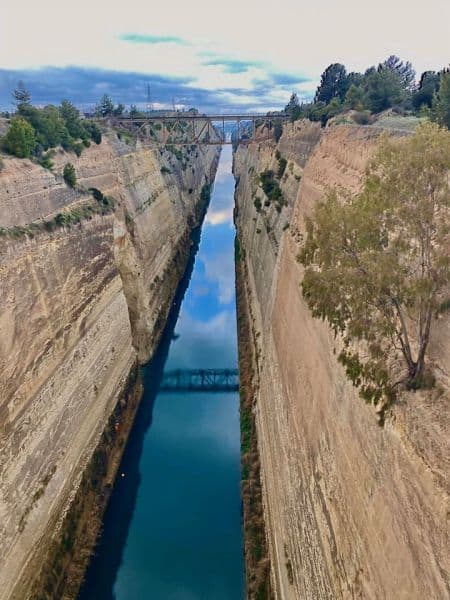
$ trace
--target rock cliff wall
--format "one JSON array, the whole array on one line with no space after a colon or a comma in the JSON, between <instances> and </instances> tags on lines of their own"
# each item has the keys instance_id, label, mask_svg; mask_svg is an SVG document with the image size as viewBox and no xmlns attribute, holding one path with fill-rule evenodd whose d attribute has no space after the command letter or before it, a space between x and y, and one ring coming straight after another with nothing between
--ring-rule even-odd
<instances>
[{"instance_id":1,"label":"rock cliff wall","mask_svg":"<svg viewBox=\"0 0 450 600\"><path fill-rule=\"evenodd\" d=\"M254 387L253 410L257 427L265 517L274 594L279 599L371 598L402 599L443 598L449 597L450 548L448 539L449 477L450 320L448 314L434 324L430 353L440 385L433 392L404 394L391 411L383 428L378 425L373 407L365 405L337 362L337 343L326 324L313 318L301 295L302 268L297 261L305 216L323 195L327 186L340 185L357 190L368 159L376 147L380 131L367 127L332 127L322 130L313 124L299 122L286 126L278 145L268 142L239 148L233 161L236 178L236 214L245 299L251 322L249 329L256 358L253 374ZM258 185L258 174L269 168L276 171L280 154L288 160L280 185L287 203L278 213Z\"/></svg>"},{"instance_id":2,"label":"rock cliff wall","mask_svg":"<svg viewBox=\"0 0 450 600\"><path fill-rule=\"evenodd\" d=\"M166 150L150 149L120 141L113 132L107 133L99 146L93 144L78 157L59 151L54 158L53 173L27 160L4 158L0 184L0 598L27 598L34 579L77 491L84 472L112 414L129 383L129 376L138 363L148 361L156 347L177 285L186 264L190 248L190 231L200 221L205 202L203 187L213 181L218 159L217 149L189 147L180 156ZM74 163L78 181L76 191L67 187L61 173L66 162ZM95 200L88 188L95 188L106 201Z\"/></svg>"}]
</instances>

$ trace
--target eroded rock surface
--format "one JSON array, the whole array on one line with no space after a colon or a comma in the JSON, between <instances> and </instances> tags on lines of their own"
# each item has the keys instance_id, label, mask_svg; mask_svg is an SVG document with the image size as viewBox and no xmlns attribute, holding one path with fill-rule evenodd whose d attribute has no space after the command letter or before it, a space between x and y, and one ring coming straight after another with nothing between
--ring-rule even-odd
<instances>
[{"instance_id":1,"label":"eroded rock surface","mask_svg":"<svg viewBox=\"0 0 450 600\"><path fill-rule=\"evenodd\" d=\"M0 598L26 598L46 549L62 521L85 468L135 364L147 361L156 348L176 287L186 265L190 247L190 233L202 214L201 188L214 180L218 157L216 148L187 148L181 160L168 151L124 144L110 131L99 146L93 144L78 157L61 152L56 153L53 173L27 160L5 158L0 178L0 226L9 229L19 225L23 228L0 238ZM94 200L87 189L94 188L115 200L115 209L68 226L30 228L30 223L50 222L58 213L65 214ZM74 164L78 181L77 192L67 187L61 175L66 161Z\"/></svg>"},{"instance_id":2,"label":"eroded rock surface","mask_svg":"<svg viewBox=\"0 0 450 600\"><path fill-rule=\"evenodd\" d=\"M358 190L364 169L377 144L379 131L371 128L337 126L323 130L311 123L297 122L286 127L277 147L273 143L251 144L235 153L237 223L246 285L245 294L252 321L253 343L258 361L254 374L258 388L254 408L257 424L266 520L274 594L281 599L385 598L391 600L449 597L450 550L448 533L450 432L449 409L450 320L448 314L435 322L430 351L439 385L436 392L404 394L393 408L383 428L378 425L374 408L363 403L337 361L338 344L327 325L312 316L301 295L302 267L297 261L305 218L329 186L339 185ZM277 169L276 149L289 161L280 185L288 205L278 212L264 203L266 199L256 180L265 169ZM256 193L262 200L262 209L258 211L254 203Z\"/></svg>"}]
</instances>

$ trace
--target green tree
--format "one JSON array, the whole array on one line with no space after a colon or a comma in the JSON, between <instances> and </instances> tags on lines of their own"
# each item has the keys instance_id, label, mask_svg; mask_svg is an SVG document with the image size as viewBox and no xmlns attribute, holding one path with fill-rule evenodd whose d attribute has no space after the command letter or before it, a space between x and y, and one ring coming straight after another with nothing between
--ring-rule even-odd
<instances>
[{"instance_id":1,"label":"green tree","mask_svg":"<svg viewBox=\"0 0 450 600\"><path fill-rule=\"evenodd\" d=\"M63 176L64 180L69 187L74 188L77 182L75 169L72 163L66 163L65 167L64 165Z\"/></svg>"},{"instance_id":2,"label":"green tree","mask_svg":"<svg viewBox=\"0 0 450 600\"><path fill-rule=\"evenodd\" d=\"M346 94L345 99L345 105L347 108L360 111L364 108L364 104L365 98L364 91L361 86L357 86L353 83L349 88Z\"/></svg>"},{"instance_id":3,"label":"green tree","mask_svg":"<svg viewBox=\"0 0 450 600\"><path fill-rule=\"evenodd\" d=\"M68 100L63 100L59 108L59 112L61 116L68 131L69 135L75 139L82 139L86 136L86 132L81 121L78 109Z\"/></svg>"},{"instance_id":4,"label":"green tree","mask_svg":"<svg viewBox=\"0 0 450 600\"><path fill-rule=\"evenodd\" d=\"M394 71L381 65L378 69L371 70L365 78L364 86L365 90L366 106L371 112L378 113L404 101L405 95L404 90L401 83L399 75Z\"/></svg>"},{"instance_id":5,"label":"green tree","mask_svg":"<svg viewBox=\"0 0 450 600\"><path fill-rule=\"evenodd\" d=\"M114 109L114 105L110 97L106 94L104 94L95 108L95 112L99 115L103 117L109 116L109 115L113 114Z\"/></svg>"},{"instance_id":6,"label":"green tree","mask_svg":"<svg viewBox=\"0 0 450 600\"><path fill-rule=\"evenodd\" d=\"M300 104L298 96L295 92L291 94L290 99L288 103L285 107L285 113L289 115L292 121L298 120L301 110Z\"/></svg>"},{"instance_id":7,"label":"green tree","mask_svg":"<svg viewBox=\"0 0 450 600\"><path fill-rule=\"evenodd\" d=\"M394 55L390 55L379 67L379 70L383 69L387 69L397 76L400 86L406 93L410 93L414 90L415 84L415 72L412 65L409 61L404 62L398 57Z\"/></svg>"},{"instance_id":8,"label":"green tree","mask_svg":"<svg viewBox=\"0 0 450 600\"><path fill-rule=\"evenodd\" d=\"M342 112L343 107L342 103L338 97L334 97L324 109L322 117L322 123L325 125L327 121L341 112Z\"/></svg>"},{"instance_id":9,"label":"green tree","mask_svg":"<svg viewBox=\"0 0 450 600\"><path fill-rule=\"evenodd\" d=\"M450 129L450 71L448 70L441 73L439 90L435 95L433 99L431 115L432 115L432 119L441 125L445 126Z\"/></svg>"},{"instance_id":10,"label":"green tree","mask_svg":"<svg viewBox=\"0 0 450 600\"><path fill-rule=\"evenodd\" d=\"M448 176L450 165L450 133L434 124L426 123L418 127L414 136L400 140L383 139L377 152L368 169L361 192L353 196L343 190L333 189L317 207L307 223L307 235L299 259L306 268L302 284L303 294L314 316L327 320L336 334L342 334L343 348L339 357L353 383L361 388L361 397L376 404L383 398L393 400L398 385L414 389L422 385L425 377L425 360L434 316L450 283L450 257L448 251L450 228L450 194Z\"/></svg>"},{"instance_id":11,"label":"green tree","mask_svg":"<svg viewBox=\"0 0 450 600\"><path fill-rule=\"evenodd\" d=\"M29 104L22 103L18 108L18 114L29 122L36 132L37 152L39 155L43 150L60 145L64 146L65 140L70 146L70 137L57 108L51 105L47 106L43 109L38 109Z\"/></svg>"},{"instance_id":12,"label":"green tree","mask_svg":"<svg viewBox=\"0 0 450 600\"><path fill-rule=\"evenodd\" d=\"M335 63L328 66L322 74L320 83L315 94L315 102L323 102L327 104L334 98L336 97L343 101L348 88L348 81L346 69L344 65L337 63Z\"/></svg>"},{"instance_id":13,"label":"green tree","mask_svg":"<svg viewBox=\"0 0 450 600\"><path fill-rule=\"evenodd\" d=\"M347 76L346 87L347 85L347 90L353 85L357 87L361 86L363 82L364 77L361 73L357 72L350 72Z\"/></svg>"},{"instance_id":14,"label":"green tree","mask_svg":"<svg viewBox=\"0 0 450 600\"><path fill-rule=\"evenodd\" d=\"M96 144L100 144L102 140L102 135L100 127L94 122L96 121L89 120L85 120L83 124L85 129L88 133L91 138Z\"/></svg>"},{"instance_id":15,"label":"green tree","mask_svg":"<svg viewBox=\"0 0 450 600\"><path fill-rule=\"evenodd\" d=\"M13 99L16 106L20 106L22 104L29 104L31 99L31 95L29 91L25 87L23 81L19 81L17 86L12 93Z\"/></svg>"},{"instance_id":16,"label":"green tree","mask_svg":"<svg viewBox=\"0 0 450 600\"><path fill-rule=\"evenodd\" d=\"M113 114L116 116L121 116L123 113L125 109L125 106L121 103L119 103L113 110Z\"/></svg>"},{"instance_id":17,"label":"green tree","mask_svg":"<svg viewBox=\"0 0 450 600\"><path fill-rule=\"evenodd\" d=\"M425 71L421 76L418 88L412 97L412 103L414 110L419 111L423 105L424 106L431 107L432 105L434 94L438 91L440 78L438 73L431 71Z\"/></svg>"},{"instance_id":18,"label":"green tree","mask_svg":"<svg viewBox=\"0 0 450 600\"><path fill-rule=\"evenodd\" d=\"M17 117L12 120L10 126L2 141L2 145L5 151L18 157L22 158L26 158L30 157L36 145L36 138L34 129L24 118Z\"/></svg>"}]
</instances>

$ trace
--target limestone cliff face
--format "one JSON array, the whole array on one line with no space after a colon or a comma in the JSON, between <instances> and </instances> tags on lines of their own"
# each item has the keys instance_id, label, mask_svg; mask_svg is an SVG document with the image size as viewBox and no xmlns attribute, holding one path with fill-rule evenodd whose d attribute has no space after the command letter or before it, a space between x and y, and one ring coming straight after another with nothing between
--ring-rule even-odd
<instances>
[{"instance_id":1,"label":"limestone cliff face","mask_svg":"<svg viewBox=\"0 0 450 600\"><path fill-rule=\"evenodd\" d=\"M26 598L46 548L69 506L85 467L122 392L134 365L147 361L155 350L178 282L188 259L191 229L198 223L201 212L200 196L203 185L213 181L218 158L217 149L189 148L181 160L169 152L124 144L111 131L98 146L93 144L78 158L60 151L55 157L54 173L28 161L5 158L0 178L0 226L9 230L0 240L0 598ZM95 188L115 201L115 211L96 214L70 226L49 224L57 214L65 215L94 202L87 188ZM74 164L78 180L77 192L67 187L61 175L66 161Z\"/></svg>"},{"instance_id":2,"label":"limestone cliff face","mask_svg":"<svg viewBox=\"0 0 450 600\"><path fill-rule=\"evenodd\" d=\"M374 128L337 127L320 130L310 122L287 125L278 145L279 153L288 159L287 178L280 181L288 205L276 217L271 206L256 212L254 195L264 196L254 177L267 168L276 169L275 144L253 144L236 152L234 167L238 183L236 193L236 219L246 280L245 291L257 360L254 376L258 390L254 404L260 452L265 513L275 596L282 599L369 598L404 599L445 598L449 596L450 549L448 540L449 478L450 319L448 315L435 322L430 353L442 392L404 394L392 410L383 428L379 427L373 407L365 405L347 379L336 357L337 343L327 325L313 318L301 295L302 268L297 261L305 216L323 195L326 187L339 184L357 190L366 164L376 146L379 133Z\"/></svg>"}]
</instances>

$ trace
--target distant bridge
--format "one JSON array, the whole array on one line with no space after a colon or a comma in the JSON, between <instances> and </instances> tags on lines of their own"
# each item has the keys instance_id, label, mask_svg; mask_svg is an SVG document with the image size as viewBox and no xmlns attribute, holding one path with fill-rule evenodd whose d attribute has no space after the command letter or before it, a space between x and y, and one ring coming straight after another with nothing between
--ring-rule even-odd
<instances>
[{"instance_id":1,"label":"distant bridge","mask_svg":"<svg viewBox=\"0 0 450 600\"><path fill-rule=\"evenodd\" d=\"M283 114L248 114L244 113L232 114L214 114L204 115L186 112L182 112L175 114L165 115L148 113L148 115L135 117L127 116L110 117L109 121L116 127L125 129L156 145L218 145L238 143L247 143L251 141L262 141L273 137L275 124L280 123L289 119L289 115ZM230 132L226 124L235 124Z\"/></svg>"},{"instance_id":2,"label":"distant bridge","mask_svg":"<svg viewBox=\"0 0 450 600\"><path fill-rule=\"evenodd\" d=\"M239 373L237 369L206 369L184 370L179 369L165 372L160 386L160 390L165 391L187 391L210 392L236 392L239 388Z\"/></svg>"}]
</instances>

